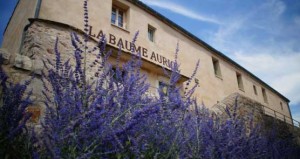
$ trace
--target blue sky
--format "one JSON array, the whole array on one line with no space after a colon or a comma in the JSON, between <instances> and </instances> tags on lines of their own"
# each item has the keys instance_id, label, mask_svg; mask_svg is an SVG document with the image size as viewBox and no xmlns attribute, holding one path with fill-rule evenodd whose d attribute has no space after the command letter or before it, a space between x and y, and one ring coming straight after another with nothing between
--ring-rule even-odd
<instances>
[{"instance_id":1,"label":"blue sky","mask_svg":"<svg viewBox=\"0 0 300 159\"><path fill-rule=\"evenodd\" d=\"M0 46L2 46L3 33L6 27L6 25L11 15L16 4L18 0L0 0Z\"/></svg>"},{"instance_id":2,"label":"blue sky","mask_svg":"<svg viewBox=\"0 0 300 159\"><path fill-rule=\"evenodd\" d=\"M300 1L294 0L204 0L141 0L143 2L170 19L226 55L253 73L272 87L291 100L290 106L293 117L300 122ZM3 32L16 3L18 0L2 0L0 3L0 43L2 43L2 38Z\"/></svg>"},{"instance_id":3,"label":"blue sky","mask_svg":"<svg viewBox=\"0 0 300 159\"><path fill-rule=\"evenodd\" d=\"M179 0L141 0L146 4L206 42L218 50L222 52L257 76L285 96L291 100L290 106L293 117L300 122L300 1L290 0L219 0L191 0L187 1Z\"/></svg>"}]
</instances>

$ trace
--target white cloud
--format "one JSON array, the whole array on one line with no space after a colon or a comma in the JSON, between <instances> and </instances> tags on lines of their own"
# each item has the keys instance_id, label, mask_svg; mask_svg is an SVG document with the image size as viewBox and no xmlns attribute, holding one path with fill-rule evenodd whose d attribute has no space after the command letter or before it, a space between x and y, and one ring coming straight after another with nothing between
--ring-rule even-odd
<instances>
[{"instance_id":1,"label":"white cloud","mask_svg":"<svg viewBox=\"0 0 300 159\"><path fill-rule=\"evenodd\" d=\"M294 119L300 122L300 112L298 113L296 113L292 115L293 119ZM300 123L293 123L296 125L300 126Z\"/></svg>"},{"instance_id":2,"label":"white cloud","mask_svg":"<svg viewBox=\"0 0 300 159\"><path fill-rule=\"evenodd\" d=\"M238 34L238 32L244 29L251 27L255 27L271 33L274 34L278 34L282 28L282 25L278 22L281 16L284 12L286 9L286 5L280 0L268 0L270 1L265 1L261 5L256 7L257 8L251 8L251 10L245 14L241 13L239 13L243 15L232 15L231 19L227 19L226 25L222 25L215 34L213 38L214 43L218 43L220 45L226 45L229 36L234 36L232 35Z\"/></svg>"},{"instance_id":3,"label":"white cloud","mask_svg":"<svg viewBox=\"0 0 300 159\"><path fill-rule=\"evenodd\" d=\"M264 1L261 5L254 8L246 14L242 16L238 15L233 15L231 19L227 19L228 25L222 25L215 34L210 37L210 43L219 50L226 53L241 65L267 83L276 90L291 100L291 104L300 104L300 52L296 52L293 49L298 41L297 39L292 39L288 37L288 41L282 41L278 40L285 36L287 24L284 23L281 18L286 9L286 5L280 0L270 0L268 1ZM300 24L300 17L294 17L294 23ZM261 32L248 31L254 28L259 28ZM260 36L259 41L252 40ZM288 30L291 31L298 32L295 30ZM259 43L264 41L264 44Z\"/></svg>"},{"instance_id":4,"label":"white cloud","mask_svg":"<svg viewBox=\"0 0 300 159\"><path fill-rule=\"evenodd\" d=\"M268 1L265 5L265 8L269 10L272 16L276 18L277 17L281 15L286 9L286 5L280 0L270 0L272 1Z\"/></svg>"},{"instance_id":5,"label":"white cloud","mask_svg":"<svg viewBox=\"0 0 300 159\"><path fill-rule=\"evenodd\" d=\"M299 26L300 26L300 16L296 16L294 19L294 23Z\"/></svg>"},{"instance_id":6,"label":"white cloud","mask_svg":"<svg viewBox=\"0 0 300 159\"><path fill-rule=\"evenodd\" d=\"M291 27L289 22L287 24L283 16L287 8L283 0L273 0L263 1L253 8L239 12L232 12L232 15L224 17L223 15L219 15L218 19L223 21L221 22L214 18L200 14L189 9L174 3L169 0L141 0L151 6L159 7L187 17L195 20L218 24L218 28L217 31L208 30L205 37L212 46L225 53L235 61L260 78L276 90L291 100L291 106L300 105L300 53L298 47L299 39L294 36L299 31L300 21L300 16L294 17L292 23L296 25ZM300 116L299 109L293 111L293 117L300 122Z\"/></svg>"},{"instance_id":7,"label":"white cloud","mask_svg":"<svg viewBox=\"0 0 300 159\"><path fill-rule=\"evenodd\" d=\"M216 19L213 18L208 16L202 15L199 13L193 11L189 9L179 5L171 2L169 1L150 0L149 0L143 0L141 1L147 4L147 5L154 6L165 9L170 11L187 17L193 19L200 21L212 23L221 25L222 23Z\"/></svg>"},{"instance_id":8,"label":"white cloud","mask_svg":"<svg viewBox=\"0 0 300 159\"><path fill-rule=\"evenodd\" d=\"M234 58L238 61L244 65L249 69L259 74L266 75L271 74L272 76L276 76L289 74L294 72L298 72L300 75L300 62L299 64L300 58L300 54L271 54L271 49L268 51L264 50L264 54L262 51L258 54L251 54L247 52L239 53L240 52L235 52L234 54Z\"/></svg>"},{"instance_id":9,"label":"white cloud","mask_svg":"<svg viewBox=\"0 0 300 159\"><path fill-rule=\"evenodd\" d=\"M287 96L291 98L291 104L299 104L300 102L300 83L299 85L300 77L300 71L296 73L290 72L289 74L279 77L275 80L272 81L271 85L275 88L276 88L281 92ZM299 65L298 67L300 67Z\"/></svg>"},{"instance_id":10,"label":"white cloud","mask_svg":"<svg viewBox=\"0 0 300 159\"><path fill-rule=\"evenodd\" d=\"M233 59L239 63L251 72L260 77L272 87L291 100L291 104L296 104L300 103L300 61L300 53L294 54L273 54L269 52L258 54L249 54L245 53L233 53Z\"/></svg>"}]
</instances>

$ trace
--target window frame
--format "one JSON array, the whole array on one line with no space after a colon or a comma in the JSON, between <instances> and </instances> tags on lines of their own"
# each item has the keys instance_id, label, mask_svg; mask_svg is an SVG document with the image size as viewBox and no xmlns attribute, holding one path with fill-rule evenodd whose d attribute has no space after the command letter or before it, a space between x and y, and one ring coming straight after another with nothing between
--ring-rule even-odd
<instances>
[{"instance_id":1,"label":"window frame","mask_svg":"<svg viewBox=\"0 0 300 159\"><path fill-rule=\"evenodd\" d=\"M215 76L221 79L222 79L222 73L219 60L216 58L212 57L212 62Z\"/></svg>"},{"instance_id":2,"label":"window frame","mask_svg":"<svg viewBox=\"0 0 300 159\"><path fill-rule=\"evenodd\" d=\"M253 85L253 90L255 95L257 96L258 94L257 89L255 85Z\"/></svg>"},{"instance_id":3,"label":"window frame","mask_svg":"<svg viewBox=\"0 0 300 159\"><path fill-rule=\"evenodd\" d=\"M268 98L266 93L266 89L262 87L262 93L263 99L265 103L268 103Z\"/></svg>"},{"instance_id":4,"label":"window frame","mask_svg":"<svg viewBox=\"0 0 300 159\"><path fill-rule=\"evenodd\" d=\"M158 88L160 93L161 91L163 95L167 96L168 94L169 89L170 85L166 82L159 80L158 83ZM165 93L163 89L166 88Z\"/></svg>"},{"instance_id":5,"label":"window frame","mask_svg":"<svg viewBox=\"0 0 300 159\"><path fill-rule=\"evenodd\" d=\"M237 72L236 73L237 82L239 90L244 91L244 84L243 83L242 74Z\"/></svg>"},{"instance_id":6,"label":"window frame","mask_svg":"<svg viewBox=\"0 0 300 159\"><path fill-rule=\"evenodd\" d=\"M115 5L113 5L111 11L111 24L115 26L123 29L127 29L127 22L126 24L127 19L126 14L127 14L127 10L121 8ZM120 20L119 18L121 14L122 16L122 26L118 25L120 24ZM113 10L115 10L115 15L114 24L113 22ZM119 13L121 12L122 14Z\"/></svg>"},{"instance_id":7,"label":"window frame","mask_svg":"<svg viewBox=\"0 0 300 159\"><path fill-rule=\"evenodd\" d=\"M147 33L148 37L148 40L152 41L150 42L155 42L155 36L156 28L150 25L148 25L148 30L147 31L148 35ZM153 34L150 34L151 33ZM151 35L153 36L150 36Z\"/></svg>"},{"instance_id":8,"label":"window frame","mask_svg":"<svg viewBox=\"0 0 300 159\"><path fill-rule=\"evenodd\" d=\"M124 70L120 67L116 68L118 67L112 67L109 73L111 77L112 78L118 83L122 83L120 82L124 81L124 79L126 76L128 72ZM117 70L121 71L121 78L118 78L117 75Z\"/></svg>"}]
</instances>

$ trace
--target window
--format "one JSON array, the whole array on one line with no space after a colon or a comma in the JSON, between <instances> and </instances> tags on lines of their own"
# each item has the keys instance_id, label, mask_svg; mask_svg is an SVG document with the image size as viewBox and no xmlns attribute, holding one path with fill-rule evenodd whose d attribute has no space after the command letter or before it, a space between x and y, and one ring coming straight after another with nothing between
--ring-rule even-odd
<instances>
[{"instance_id":1,"label":"window","mask_svg":"<svg viewBox=\"0 0 300 159\"><path fill-rule=\"evenodd\" d=\"M265 90L266 89L262 88L262 92L263 98L265 103L268 103L267 95Z\"/></svg>"},{"instance_id":2,"label":"window","mask_svg":"<svg viewBox=\"0 0 300 159\"><path fill-rule=\"evenodd\" d=\"M221 78L222 76L220 68L220 65L218 60L214 58L212 58L213 68L214 68L214 72L216 76Z\"/></svg>"},{"instance_id":3,"label":"window","mask_svg":"<svg viewBox=\"0 0 300 159\"><path fill-rule=\"evenodd\" d=\"M257 95L257 90L255 85L253 85L254 94Z\"/></svg>"},{"instance_id":4,"label":"window","mask_svg":"<svg viewBox=\"0 0 300 159\"><path fill-rule=\"evenodd\" d=\"M123 27L123 22L124 16L123 12L119 10L118 13L118 25L119 27Z\"/></svg>"},{"instance_id":5,"label":"window","mask_svg":"<svg viewBox=\"0 0 300 159\"><path fill-rule=\"evenodd\" d=\"M153 42L154 42L154 38L155 30L157 30L153 27L149 25L148 26L148 39Z\"/></svg>"},{"instance_id":6,"label":"window","mask_svg":"<svg viewBox=\"0 0 300 159\"><path fill-rule=\"evenodd\" d=\"M164 82L160 81L159 82L159 89L163 95L167 95L168 93L168 89L169 85Z\"/></svg>"},{"instance_id":7,"label":"window","mask_svg":"<svg viewBox=\"0 0 300 159\"><path fill-rule=\"evenodd\" d=\"M113 24L121 28L126 28L126 9L123 9L114 5L113 4L111 15L111 24Z\"/></svg>"},{"instance_id":8,"label":"window","mask_svg":"<svg viewBox=\"0 0 300 159\"><path fill-rule=\"evenodd\" d=\"M116 24L117 11L116 8L112 8L111 22L112 24Z\"/></svg>"},{"instance_id":9,"label":"window","mask_svg":"<svg viewBox=\"0 0 300 159\"><path fill-rule=\"evenodd\" d=\"M284 103L280 102L281 110L283 110L283 104Z\"/></svg>"},{"instance_id":10,"label":"window","mask_svg":"<svg viewBox=\"0 0 300 159\"><path fill-rule=\"evenodd\" d=\"M119 82L123 81L126 75L126 73L123 69L122 71L122 68L116 69L117 68L112 68L110 72L112 79L113 79L117 82L119 83Z\"/></svg>"},{"instance_id":11,"label":"window","mask_svg":"<svg viewBox=\"0 0 300 159\"><path fill-rule=\"evenodd\" d=\"M242 75L240 73L236 73L237 80L238 84L238 88L243 91L244 91L244 88L242 79Z\"/></svg>"}]
</instances>

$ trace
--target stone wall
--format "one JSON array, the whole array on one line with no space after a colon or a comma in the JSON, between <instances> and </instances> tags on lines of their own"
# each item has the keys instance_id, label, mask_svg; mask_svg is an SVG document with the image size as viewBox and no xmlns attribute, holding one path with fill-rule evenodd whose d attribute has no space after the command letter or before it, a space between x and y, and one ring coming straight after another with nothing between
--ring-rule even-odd
<instances>
[{"instance_id":1,"label":"stone wall","mask_svg":"<svg viewBox=\"0 0 300 159\"><path fill-rule=\"evenodd\" d=\"M277 138L285 138L294 137L296 143L300 144L300 128L292 125L288 121L284 121L280 119L265 113L265 109L263 105L253 100L238 93L233 93L220 102L216 104L212 107L212 111L214 111L218 116L224 120L230 117L229 116L225 109L227 107L231 115L236 112L236 117L243 120L248 128L249 129L251 119L253 122L254 126L258 124L261 127L262 133L269 131L277 131Z\"/></svg>"},{"instance_id":2,"label":"stone wall","mask_svg":"<svg viewBox=\"0 0 300 159\"><path fill-rule=\"evenodd\" d=\"M214 111L217 115L223 119L229 118L228 112L231 116L236 113L236 117L245 121L248 127L249 126L250 126L251 119L254 125L263 121L263 116L264 112L263 107L260 103L242 95L238 93L233 93L224 99L220 102L216 104L212 107L212 111ZM226 107L230 111L226 112Z\"/></svg>"},{"instance_id":3,"label":"stone wall","mask_svg":"<svg viewBox=\"0 0 300 159\"><path fill-rule=\"evenodd\" d=\"M35 77L29 86L28 90L32 90L33 94L32 99L34 100L34 104L27 109L33 113L31 121L38 124L40 120L40 116L43 116L44 105L42 104L43 98L41 91L43 87L41 79L41 74L44 68L43 59L45 62L48 58L51 61L55 62L55 46L56 38L58 38L58 50L61 54L62 61L69 59L72 65L75 65L74 54L74 48L71 42L71 33L74 32L78 35L83 43L83 33L80 31L68 26L61 26L53 23L49 21L45 21L33 20L30 25L25 32L25 35L21 50L19 53L10 53L7 49L3 48L0 49L0 53L4 58L5 60L3 68L8 74L10 78L11 82L22 82L28 79L35 75ZM87 67L96 59L96 55L98 52L98 48L92 52L87 54ZM96 67L92 68L88 68L90 71L86 74L90 80L94 75L95 70L96 72ZM90 40L87 45L91 48L97 47L97 41Z\"/></svg>"}]
</instances>

